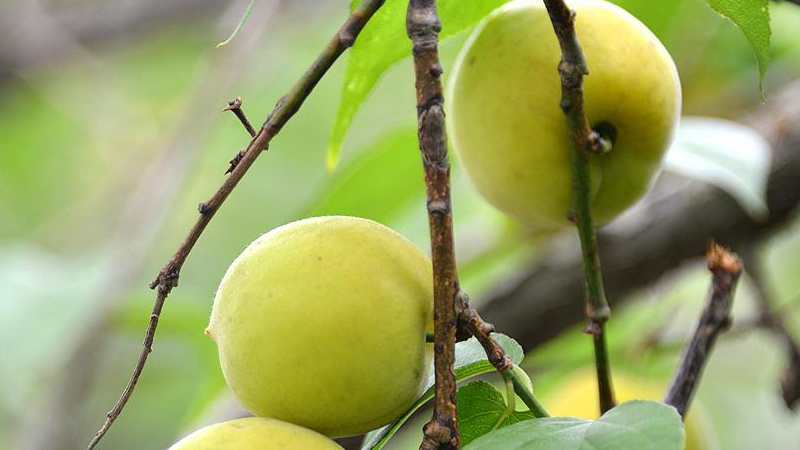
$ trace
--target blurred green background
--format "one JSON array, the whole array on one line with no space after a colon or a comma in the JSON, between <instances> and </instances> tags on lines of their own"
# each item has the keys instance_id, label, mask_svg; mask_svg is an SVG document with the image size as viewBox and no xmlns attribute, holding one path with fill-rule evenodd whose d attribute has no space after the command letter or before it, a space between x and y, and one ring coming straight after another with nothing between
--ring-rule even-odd
<instances>
[{"instance_id":1,"label":"blurred green background","mask_svg":"<svg viewBox=\"0 0 800 450\"><path fill-rule=\"evenodd\" d=\"M197 204L217 190L229 161L250 139L231 114L220 112L226 102L241 94L245 111L256 125L262 122L276 101L301 74L347 15L349 0L260 0L242 34L226 48L214 48L237 23L246 1L7 0L0 4L0 343L0 449L81 449L99 426L127 380L139 349L155 294L146 287L195 221ZM310 215L345 214L372 218L398 230L427 251L428 245L422 174L416 144L414 95L411 62L407 58L389 70L358 115L345 143L342 163L333 174L325 170L325 150L343 79L345 61L338 62L233 193L207 229L182 270L180 284L167 301L152 356L128 407L101 445L105 449L161 449L197 426L243 413L224 387L213 343L203 334L216 286L230 262L252 239L276 226ZM702 0L619 0L661 38L677 62L683 83L685 114L736 118L762 107L753 52L739 29L713 13ZM721 449L796 448L800 419L781 403L777 382L785 362L779 341L765 331L743 330L721 338L700 389L698 402ZM692 330L709 282L703 265L688 260L686 265L616 313L610 333L616 370L666 383L686 335ZM476 300L489 295L502 280L511 279L544 255L537 241L478 197L453 160L453 198L461 282ZM764 84L767 97L800 75L800 8L786 2L772 4L773 34L772 62ZM526 364L540 393L553 389L564 375L591 362L591 345L576 329L530 354ZM800 295L800 223L795 222L763 247L770 291L780 304L790 308ZM745 279L735 305L737 318L753 316L753 292ZM442 43L442 58L446 73L467 34L462 33ZM411 424L390 448L417 448L420 424ZM659 324L659 345L645 345L653 324ZM793 314L792 326L800 326L799 314Z\"/></svg>"}]
</instances>

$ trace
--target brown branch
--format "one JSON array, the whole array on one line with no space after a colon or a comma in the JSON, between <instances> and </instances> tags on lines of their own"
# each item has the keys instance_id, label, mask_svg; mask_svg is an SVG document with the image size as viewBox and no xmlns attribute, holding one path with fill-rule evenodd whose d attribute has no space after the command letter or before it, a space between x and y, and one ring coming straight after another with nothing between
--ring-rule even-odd
<instances>
[{"instance_id":1,"label":"brown branch","mask_svg":"<svg viewBox=\"0 0 800 450\"><path fill-rule=\"evenodd\" d=\"M709 270L712 272L712 286L708 302L700 318L696 331L684 350L665 396L664 402L675 407L684 418L702 374L703 368L720 332L725 331L731 324L731 310L737 283L743 268L742 262L737 255L716 244L712 244L707 256Z\"/></svg>"},{"instance_id":2,"label":"brown branch","mask_svg":"<svg viewBox=\"0 0 800 450\"><path fill-rule=\"evenodd\" d=\"M545 0L545 4L561 48L562 56L558 68L561 77L562 93L560 104L565 116L572 143L570 150L573 181L573 202L571 218L577 226L582 248L585 285L585 309L589 322L584 331L593 338L598 387L600 412L604 413L615 406L605 334L605 324L610 316L610 309L605 296L595 227L592 216L590 170L586 153L604 153L610 150L610 145L591 128L584 110L583 89L583 77L588 74L588 68L574 28L575 13L569 9L563 0Z\"/></svg>"},{"instance_id":3,"label":"brown branch","mask_svg":"<svg viewBox=\"0 0 800 450\"><path fill-rule=\"evenodd\" d=\"M374 13L385 2L382 0L364 0L350 15L342 26L311 65L285 96L281 98L259 131L249 143L241 160L213 196L199 207L200 216L176 252L165 265L150 285L151 289L157 289L157 296L141 351L132 375L120 398L108 414L106 421L89 444L88 449L93 449L109 429L121 412L131 395L149 355L162 307L171 290L178 284L180 269L200 236L216 212L259 155L267 149L270 141L296 112L326 72L344 51L351 46L362 29Z\"/></svg>"},{"instance_id":4,"label":"brown branch","mask_svg":"<svg viewBox=\"0 0 800 450\"><path fill-rule=\"evenodd\" d=\"M459 290L454 248L449 176L450 172L447 150L441 79L442 70L438 54L438 34L442 26L437 13L435 0L409 0L406 25L408 35L413 44L419 144L424 166L433 264L434 302L435 397L433 417L424 429L424 438L419 449L460 449L460 442L457 425L456 398L456 379L453 371L457 323L456 296Z\"/></svg>"}]
</instances>

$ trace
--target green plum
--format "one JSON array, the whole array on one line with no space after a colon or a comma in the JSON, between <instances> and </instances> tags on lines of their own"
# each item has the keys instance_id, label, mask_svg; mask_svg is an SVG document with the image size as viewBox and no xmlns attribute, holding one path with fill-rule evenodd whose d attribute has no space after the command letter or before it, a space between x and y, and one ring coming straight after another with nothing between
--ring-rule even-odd
<instances>
[{"instance_id":1,"label":"green plum","mask_svg":"<svg viewBox=\"0 0 800 450\"><path fill-rule=\"evenodd\" d=\"M308 429L292 424L273 419L251 417L228 421L208 426L194 432L173 445L167 450L344 450L338 444L327 437Z\"/></svg>"},{"instance_id":2,"label":"green plum","mask_svg":"<svg viewBox=\"0 0 800 450\"><path fill-rule=\"evenodd\" d=\"M460 52L449 87L449 107L448 125L456 152L467 174L482 195L502 211L534 229L555 228L566 225L572 199L572 180L569 151L570 142L564 115L560 108L561 84L558 69L561 51L549 17L541 0L519 0L507 4L492 12L476 29ZM599 0L569 0L567 5L576 11L576 30L587 60L590 74L584 78L585 110L591 126L614 144L609 154L590 156L594 217L599 224L609 221L633 204L646 193L670 144L680 116L681 88L675 64L659 40L637 19L616 5Z\"/></svg>"},{"instance_id":3,"label":"green plum","mask_svg":"<svg viewBox=\"0 0 800 450\"><path fill-rule=\"evenodd\" d=\"M249 245L228 269L217 292L207 332L217 344L223 373L229 386L245 407L256 415L288 421L331 436L357 435L382 426L404 413L421 394L428 377L432 352L424 337L431 324L433 297L431 260L403 236L376 222L354 217L332 216L304 219L272 230Z\"/></svg>"}]
</instances>

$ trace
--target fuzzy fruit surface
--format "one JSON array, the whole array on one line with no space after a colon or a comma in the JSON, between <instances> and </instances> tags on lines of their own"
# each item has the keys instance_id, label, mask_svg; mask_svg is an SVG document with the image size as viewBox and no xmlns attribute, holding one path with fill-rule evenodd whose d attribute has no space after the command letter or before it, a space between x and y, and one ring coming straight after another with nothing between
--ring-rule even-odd
<instances>
[{"instance_id":1,"label":"fuzzy fruit surface","mask_svg":"<svg viewBox=\"0 0 800 450\"><path fill-rule=\"evenodd\" d=\"M258 416L276 418L307 427L329 436L343 436L361 434L386 424L406 411L421 393L428 376L432 346L425 343L425 335L431 321L433 297L431 260L403 236L376 222L355 217L333 216L306 219L276 228L251 243L228 269L217 292L207 332L217 344L223 372L228 385L245 407Z\"/></svg>"},{"instance_id":2,"label":"fuzzy fruit surface","mask_svg":"<svg viewBox=\"0 0 800 450\"><path fill-rule=\"evenodd\" d=\"M502 211L532 228L545 229L568 225L567 215L572 203L572 180L569 149L571 144L564 115L560 108L561 84L558 68L561 51L549 17L541 0L518 0L494 10L474 32L460 52L449 87L449 123L455 150L467 174L482 195ZM570 0L567 5L576 11L576 31L587 60L590 74L584 78L585 110L591 126L614 143L610 154L589 156L595 221L606 223L645 195L671 141L680 115L681 93L677 71L672 59L658 39L637 19L617 6L600 0Z\"/></svg>"},{"instance_id":3,"label":"fuzzy fruit surface","mask_svg":"<svg viewBox=\"0 0 800 450\"><path fill-rule=\"evenodd\" d=\"M173 445L167 450L344 450L338 444L327 437L308 429L292 424L273 419L269 419L250 417L219 423L205 427L192 433Z\"/></svg>"},{"instance_id":4,"label":"fuzzy fruit surface","mask_svg":"<svg viewBox=\"0 0 800 450\"><path fill-rule=\"evenodd\" d=\"M584 369L566 377L551 395L545 397L544 402L549 413L554 416L573 417L592 419L599 417L599 406L598 393L594 369ZM623 403L630 400L643 400L660 401L665 391L665 386L646 380L639 379L619 373L613 373L613 388L617 403ZM719 450L711 435L711 428L704 416L702 409L698 409L699 405L695 404L688 414L685 424L686 438L685 450Z\"/></svg>"}]
</instances>

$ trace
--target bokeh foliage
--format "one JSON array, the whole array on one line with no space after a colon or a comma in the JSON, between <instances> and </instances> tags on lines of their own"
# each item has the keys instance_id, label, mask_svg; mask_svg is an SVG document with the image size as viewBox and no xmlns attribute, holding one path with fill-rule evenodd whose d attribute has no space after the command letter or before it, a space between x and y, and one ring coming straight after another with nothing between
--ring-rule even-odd
<instances>
[{"instance_id":1,"label":"bokeh foliage","mask_svg":"<svg viewBox=\"0 0 800 450\"><path fill-rule=\"evenodd\" d=\"M218 187L231 156L249 140L235 119L213 111L190 111L202 80L212 72L220 52L235 51L239 39L218 51L214 46L237 19L233 16L220 27L209 17L181 21L102 42L87 42L84 55L16 69L0 80L0 343L0 448L36 449L36 433L49 426L54 402L70 393L58 391L66 380L85 380L86 391L74 398L58 448L77 448L88 440L119 393L131 370L154 297L146 286L195 220L195 207ZM213 343L203 335L216 285L230 262L254 238L279 224L314 214L353 214L374 219L396 229L427 250L422 174L416 144L413 84L410 62L406 58L392 67L358 113L343 145L342 162L334 173L326 172L325 154L345 71L344 61L338 63L224 205L184 267L180 285L167 302L152 358L133 398L103 446L116 449L163 448L187 430L239 411L225 390ZM686 113L735 118L761 106L757 71L750 44L738 29L712 12L702 0L618 0L652 29L675 57L683 82ZM776 339L760 332L725 337L713 357L699 395L726 449L790 448L800 428L800 420L780 405L776 384L782 357ZM347 12L347 1L285 2L264 25L251 21L242 34L261 33L255 48L229 68L233 82L210 102L220 107L239 94L245 98L244 108L254 123L260 123L275 102L315 56ZM706 290L707 277L701 266L689 266L616 315L609 329L618 369L661 380L667 377ZM499 284L542 256L536 240L479 198L460 171L454 157L453 198L462 281L477 305ZM157 224L144 258L129 278L119 277L118 268L132 253L115 238L132 194L149 168L191 136L195 143L180 161L164 159L180 191L165 204L139 211L137 217ZM767 97L800 75L800 7L774 3L772 63L763 83ZM591 348L575 329L527 358L537 389L549 390L562 374L589 362ZM783 305L800 297L800 229L796 224L765 246L770 288ZM674 307L682 312L669 321L669 338L663 348L642 350L636 341L642 330L673 317ZM63 368L81 350L97 355L95 362L71 373ZM461 33L442 44L446 72L466 34ZM81 336L92 331L105 311L110 310L90 348L75 348ZM737 304L737 317L747 317L753 302L744 293ZM192 126L192 116L209 115L210 126ZM419 426L406 431L408 442L419 442ZM164 186L157 183L142 187L145 198ZM403 448L403 436L388 448ZM186 134L174 134L184 120ZM743 352L753 358L742 365Z\"/></svg>"}]
</instances>

